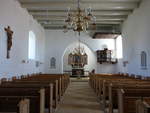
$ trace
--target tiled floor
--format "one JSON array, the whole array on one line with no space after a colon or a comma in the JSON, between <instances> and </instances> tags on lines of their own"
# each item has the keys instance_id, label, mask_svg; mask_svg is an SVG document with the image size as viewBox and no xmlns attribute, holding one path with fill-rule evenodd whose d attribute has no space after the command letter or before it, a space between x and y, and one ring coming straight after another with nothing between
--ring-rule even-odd
<instances>
[{"instance_id":1,"label":"tiled floor","mask_svg":"<svg viewBox=\"0 0 150 113\"><path fill-rule=\"evenodd\" d=\"M56 111L56 113L103 113L100 107L100 105L97 100L96 96L94 92L90 87L87 81L83 80L84 81L80 80L76 80L78 81L73 80L75 81L71 82L63 98Z\"/></svg>"}]
</instances>

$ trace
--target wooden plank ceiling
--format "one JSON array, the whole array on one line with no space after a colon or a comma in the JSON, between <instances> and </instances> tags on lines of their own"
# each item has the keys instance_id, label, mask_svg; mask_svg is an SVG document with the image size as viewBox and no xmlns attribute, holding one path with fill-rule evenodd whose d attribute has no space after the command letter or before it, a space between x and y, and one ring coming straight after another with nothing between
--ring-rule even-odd
<instances>
[{"instance_id":1,"label":"wooden plank ceiling","mask_svg":"<svg viewBox=\"0 0 150 113\"><path fill-rule=\"evenodd\" d=\"M108 33L121 33L121 25L126 19L130 13L132 13L135 8L138 8L139 4L140 4L141 0L80 0L82 10L83 9L90 7L92 8L93 15L97 17L96 18L97 32ZM65 24L64 21L66 19L67 13L67 9L70 8L73 10L76 10L77 8L77 0L19 0L22 6L22 7L27 8L27 9L32 16L46 29L62 29L64 24Z\"/></svg>"}]
</instances>

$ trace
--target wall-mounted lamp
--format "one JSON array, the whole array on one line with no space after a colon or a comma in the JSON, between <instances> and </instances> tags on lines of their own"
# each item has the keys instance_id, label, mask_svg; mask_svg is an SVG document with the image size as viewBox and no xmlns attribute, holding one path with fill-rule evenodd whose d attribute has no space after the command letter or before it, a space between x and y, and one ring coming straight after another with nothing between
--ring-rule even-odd
<instances>
[{"instance_id":1,"label":"wall-mounted lamp","mask_svg":"<svg viewBox=\"0 0 150 113\"><path fill-rule=\"evenodd\" d=\"M123 67L127 67L125 66L130 62L126 61L123 61Z\"/></svg>"},{"instance_id":2,"label":"wall-mounted lamp","mask_svg":"<svg viewBox=\"0 0 150 113\"><path fill-rule=\"evenodd\" d=\"M22 60L22 63L29 63L29 61L27 60Z\"/></svg>"}]
</instances>

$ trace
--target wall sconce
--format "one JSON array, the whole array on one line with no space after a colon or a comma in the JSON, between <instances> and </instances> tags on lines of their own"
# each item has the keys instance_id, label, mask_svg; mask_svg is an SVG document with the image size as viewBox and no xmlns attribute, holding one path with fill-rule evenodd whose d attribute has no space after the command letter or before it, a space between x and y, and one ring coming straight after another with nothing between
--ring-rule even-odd
<instances>
[{"instance_id":1,"label":"wall sconce","mask_svg":"<svg viewBox=\"0 0 150 113\"><path fill-rule=\"evenodd\" d=\"M22 63L29 63L29 61L27 60L22 60Z\"/></svg>"},{"instance_id":2,"label":"wall sconce","mask_svg":"<svg viewBox=\"0 0 150 113\"><path fill-rule=\"evenodd\" d=\"M41 61L40 64L43 64Z\"/></svg>"},{"instance_id":3,"label":"wall sconce","mask_svg":"<svg viewBox=\"0 0 150 113\"><path fill-rule=\"evenodd\" d=\"M36 67L38 67L43 64L42 62L38 61L36 61Z\"/></svg>"},{"instance_id":4,"label":"wall sconce","mask_svg":"<svg viewBox=\"0 0 150 113\"><path fill-rule=\"evenodd\" d=\"M127 67L125 66L130 62L126 61L123 61L123 67Z\"/></svg>"}]
</instances>

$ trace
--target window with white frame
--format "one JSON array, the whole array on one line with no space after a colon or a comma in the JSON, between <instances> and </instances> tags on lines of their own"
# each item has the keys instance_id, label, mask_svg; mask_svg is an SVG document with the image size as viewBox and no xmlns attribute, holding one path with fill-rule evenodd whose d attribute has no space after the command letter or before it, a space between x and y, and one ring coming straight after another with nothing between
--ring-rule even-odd
<instances>
[{"instance_id":1,"label":"window with white frame","mask_svg":"<svg viewBox=\"0 0 150 113\"><path fill-rule=\"evenodd\" d=\"M28 53L28 58L34 60L36 56L35 57L36 51L36 39L35 35L33 31L29 31L29 40Z\"/></svg>"},{"instance_id":2,"label":"window with white frame","mask_svg":"<svg viewBox=\"0 0 150 113\"><path fill-rule=\"evenodd\" d=\"M50 67L51 69L55 69L56 67L56 60L53 56L50 60Z\"/></svg>"},{"instance_id":3,"label":"window with white frame","mask_svg":"<svg viewBox=\"0 0 150 113\"><path fill-rule=\"evenodd\" d=\"M122 40L122 36L121 35L117 37L116 40L116 55L118 59L124 58L123 57L123 51Z\"/></svg>"},{"instance_id":4,"label":"window with white frame","mask_svg":"<svg viewBox=\"0 0 150 113\"><path fill-rule=\"evenodd\" d=\"M142 51L141 54L141 67L142 69L146 69L147 67L147 55L145 51Z\"/></svg>"}]
</instances>

